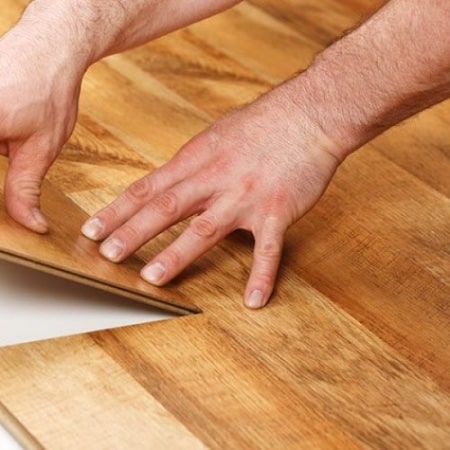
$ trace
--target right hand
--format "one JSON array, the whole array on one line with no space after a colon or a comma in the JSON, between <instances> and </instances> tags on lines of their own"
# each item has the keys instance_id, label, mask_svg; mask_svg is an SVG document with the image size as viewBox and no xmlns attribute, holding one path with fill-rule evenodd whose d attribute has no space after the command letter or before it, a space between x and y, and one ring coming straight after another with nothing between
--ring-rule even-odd
<instances>
[{"instance_id":1,"label":"right hand","mask_svg":"<svg viewBox=\"0 0 450 450\"><path fill-rule=\"evenodd\" d=\"M51 36L51 27L47 27L48 32L43 33L41 27L24 25L20 23L0 39L0 154L9 158L9 166L6 176L4 189L6 209L15 220L35 232L44 233L48 231L48 224L40 209L40 196L42 180L63 146L70 136L75 126L81 82L84 71L75 61L68 63L71 58L55 45L55 36Z\"/></svg>"},{"instance_id":2,"label":"right hand","mask_svg":"<svg viewBox=\"0 0 450 450\"><path fill-rule=\"evenodd\" d=\"M337 152L340 147L329 139L318 126L308 118L306 101L292 101L298 93L297 83L287 82L264 95L254 102L221 119L190 141L168 163L131 185L118 199L91 218L82 228L83 235L95 240L104 240L99 251L107 258L116 262L122 261L147 242L172 225L190 216L197 215L186 230L164 250L153 258L142 271L142 278L158 286L165 285L203 254L236 229L251 231L255 239L253 263L244 296L245 304L251 308L262 308L268 301L275 285L286 230L303 216L320 198L340 163Z\"/></svg>"}]
</instances>

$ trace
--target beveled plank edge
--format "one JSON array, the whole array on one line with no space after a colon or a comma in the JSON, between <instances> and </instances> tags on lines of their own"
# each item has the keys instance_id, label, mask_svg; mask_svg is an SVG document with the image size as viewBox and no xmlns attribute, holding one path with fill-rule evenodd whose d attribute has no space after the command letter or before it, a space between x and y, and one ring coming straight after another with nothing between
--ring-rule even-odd
<instances>
[{"instance_id":1,"label":"beveled plank edge","mask_svg":"<svg viewBox=\"0 0 450 450\"><path fill-rule=\"evenodd\" d=\"M7 408L4 404L0 402L0 423L16 440L24 449L29 450L44 450L44 448L39 442L22 424Z\"/></svg>"},{"instance_id":2,"label":"beveled plank edge","mask_svg":"<svg viewBox=\"0 0 450 450\"><path fill-rule=\"evenodd\" d=\"M8 252L4 250L0 250L0 259L10 262L71 281L107 292L118 295L137 302L142 303L170 312L184 316L185 315L197 314L203 312L199 309L193 308L189 308L180 304L173 303L169 303L165 300L155 295L149 296L130 289L126 289L105 281L100 281L75 271L61 268L43 262L32 260L24 256Z\"/></svg>"}]
</instances>

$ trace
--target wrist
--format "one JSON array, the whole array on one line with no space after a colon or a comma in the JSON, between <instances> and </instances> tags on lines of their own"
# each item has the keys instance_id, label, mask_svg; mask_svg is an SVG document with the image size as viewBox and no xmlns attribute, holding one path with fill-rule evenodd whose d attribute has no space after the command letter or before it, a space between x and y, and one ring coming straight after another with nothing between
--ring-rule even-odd
<instances>
[{"instance_id":1,"label":"wrist","mask_svg":"<svg viewBox=\"0 0 450 450\"><path fill-rule=\"evenodd\" d=\"M57 2L46 0L34 0L29 5L17 25L11 31L25 40L29 40L32 45L45 49L47 57L52 59L53 66L66 67L65 73L69 73L81 78L92 63L101 58L101 50L102 40L96 28L97 19L89 1L62 0Z\"/></svg>"},{"instance_id":2,"label":"wrist","mask_svg":"<svg viewBox=\"0 0 450 450\"><path fill-rule=\"evenodd\" d=\"M363 144L364 139L362 130L355 126L343 116L337 103L332 100L330 95L322 89L323 82L320 75L313 70L312 64L308 70L281 85L278 89L283 89L286 102L289 106L289 116L295 118L295 122L301 134L307 133L310 142L314 142L315 146L324 150L340 163L353 151Z\"/></svg>"},{"instance_id":3,"label":"wrist","mask_svg":"<svg viewBox=\"0 0 450 450\"><path fill-rule=\"evenodd\" d=\"M409 8L407 0L400 0L395 2L389 2L356 30L348 34L318 55L308 70L291 81L293 98L296 103L333 143L333 151L340 160L376 136L410 116L448 97L450 68L448 56L449 52L447 14L449 10L448 2L417 2L414 8ZM423 39L415 38L423 35Z\"/></svg>"},{"instance_id":4,"label":"wrist","mask_svg":"<svg viewBox=\"0 0 450 450\"><path fill-rule=\"evenodd\" d=\"M303 73L289 82L292 86L292 100L308 119L320 132L327 145L328 151L336 157L339 161L343 161L347 156L377 135L380 131L376 129L374 120L376 114L375 105L367 102L363 104L354 91L355 87L349 81L348 75L344 75L332 67L336 61L331 54L319 56L309 68Z\"/></svg>"}]
</instances>

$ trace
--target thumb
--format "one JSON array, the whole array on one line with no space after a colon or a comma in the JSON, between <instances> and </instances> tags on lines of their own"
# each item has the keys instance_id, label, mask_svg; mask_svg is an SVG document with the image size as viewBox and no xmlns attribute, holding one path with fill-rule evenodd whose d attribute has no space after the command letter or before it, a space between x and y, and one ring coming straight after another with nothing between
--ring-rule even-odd
<instances>
[{"instance_id":1,"label":"thumb","mask_svg":"<svg viewBox=\"0 0 450 450\"><path fill-rule=\"evenodd\" d=\"M25 144L9 154L10 161L5 180L4 192L6 209L12 218L29 229L35 232L45 234L48 230L48 223L41 211L40 206L40 198L42 181L52 162L47 159L48 153L39 151L36 147L31 148L27 147L30 144Z\"/></svg>"}]
</instances>

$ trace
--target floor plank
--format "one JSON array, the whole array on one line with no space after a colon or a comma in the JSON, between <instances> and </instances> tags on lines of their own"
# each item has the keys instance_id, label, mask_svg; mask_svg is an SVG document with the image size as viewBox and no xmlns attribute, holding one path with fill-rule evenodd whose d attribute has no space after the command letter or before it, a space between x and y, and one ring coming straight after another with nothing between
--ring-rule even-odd
<instances>
[{"instance_id":1,"label":"floor plank","mask_svg":"<svg viewBox=\"0 0 450 450\"><path fill-rule=\"evenodd\" d=\"M47 183L43 186L42 208L51 221L52 229L47 235L43 236L31 233L14 222L6 213L3 197L3 188L0 188L0 258L70 279L139 301L171 311L183 314L198 311L183 295L173 290L163 290L150 286L139 277L139 270L143 262L136 257L132 257L123 265L112 264L100 256L97 244L83 237L80 232L81 224L89 217L64 195ZM4 177L7 167L6 158L0 158L0 186L4 185Z\"/></svg>"},{"instance_id":2,"label":"floor plank","mask_svg":"<svg viewBox=\"0 0 450 450\"><path fill-rule=\"evenodd\" d=\"M140 448L143 443L149 448L201 449L205 446L194 436L161 405L144 391L142 386L138 383L87 336L37 343L27 346L3 349L2 381L1 394L3 403L16 415L23 418L22 424L28 429L36 430L34 435L42 447L71 449L90 448ZM23 384L19 393L16 382L18 378ZM66 376L76 369L76 377ZM39 414L29 413L38 410Z\"/></svg>"}]
</instances>

